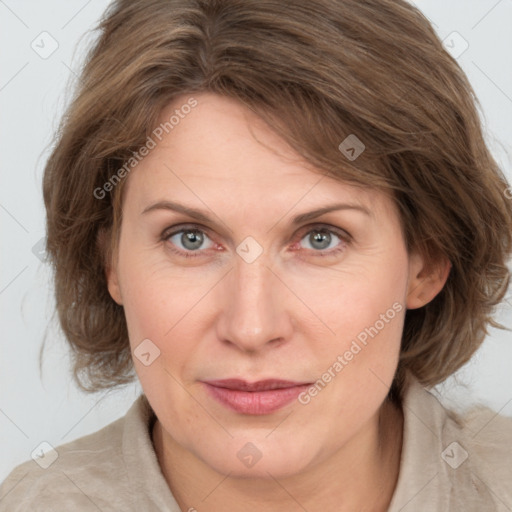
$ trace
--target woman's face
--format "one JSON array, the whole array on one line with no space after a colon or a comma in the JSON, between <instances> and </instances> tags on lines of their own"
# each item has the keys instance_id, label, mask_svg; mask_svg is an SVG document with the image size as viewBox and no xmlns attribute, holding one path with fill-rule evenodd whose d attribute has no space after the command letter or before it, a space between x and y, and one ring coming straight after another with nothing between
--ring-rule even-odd
<instances>
[{"instance_id":1,"label":"woman's face","mask_svg":"<svg viewBox=\"0 0 512 512\"><path fill-rule=\"evenodd\" d=\"M110 295L124 306L135 367L145 393L169 441L217 471L242 476L282 476L301 472L326 459L342 448L362 442L375 423L396 369L406 307L422 306L435 293L423 288L421 257L408 257L394 203L381 193L348 185L314 172L251 112L236 102L212 94L200 94L195 107L183 109L188 97L174 103L161 115L164 123L178 108L181 118L130 173L126 186L118 258L108 275ZM313 217L312 211L330 209ZM340 166L346 160L340 151ZM185 208L202 213L183 212Z\"/></svg>"}]
</instances>

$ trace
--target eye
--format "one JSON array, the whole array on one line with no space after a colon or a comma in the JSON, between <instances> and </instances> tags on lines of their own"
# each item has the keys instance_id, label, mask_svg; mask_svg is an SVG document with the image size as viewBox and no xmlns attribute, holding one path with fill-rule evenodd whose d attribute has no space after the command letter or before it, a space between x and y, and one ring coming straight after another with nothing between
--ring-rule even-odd
<instances>
[{"instance_id":1,"label":"eye","mask_svg":"<svg viewBox=\"0 0 512 512\"><path fill-rule=\"evenodd\" d=\"M162 240L169 241L171 242L171 249L175 252L186 257L194 257L200 255L201 251L209 249L213 247L213 243L204 231L195 227L182 227L181 229L162 234ZM210 240L210 244L204 245L206 240ZM199 254L190 254L196 252Z\"/></svg>"},{"instance_id":2,"label":"eye","mask_svg":"<svg viewBox=\"0 0 512 512\"><path fill-rule=\"evenodd\" d=\"M209 237L204 230L194 225L190 226L179 226L180 229L176 229L170 228L162 234L161 240L170 242L169 246L172 251L186 258L200 256L207 250L213 248L217 245ZM305 241L308 246L305 247L307 250L313 252L315 256L329 256L335 254L344 250L350 241L350 235L345 231L325 225L315 225L313 229L309 229L299 241L300 247L305 248L300 242Z\"/></svg>"},{"instance_id":3,"label":"eye","mask_svg":"<svg viewBox=\"0 0 512 512\"><path fill-rule=\"evenodd\" d=\"M350 239L350 235L343 231L322 225L318 225L306 232L306 236L302 237L299 242L306 241L306 249L319 253L318 256L327 256L344 250Z\"/></svg>"}]
</instances>

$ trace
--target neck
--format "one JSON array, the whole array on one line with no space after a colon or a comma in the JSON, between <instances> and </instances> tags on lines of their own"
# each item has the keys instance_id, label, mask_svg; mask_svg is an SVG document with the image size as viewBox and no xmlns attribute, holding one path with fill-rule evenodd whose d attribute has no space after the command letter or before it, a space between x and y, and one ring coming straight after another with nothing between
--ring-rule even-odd
<instances>
[{"instance_id":1,"label":"neck","mask_svg":"<svg viewBox=\"0 0 512 512\"><path fill-rule=\"evenodd\" d=\"M400 407L386 400L378 413L353 440L321 463L299 474L278 480L273 477L253 479L245 478L236 478L218 473L167 435L157 419L153 428L153 442L163 474L182 511L208 509L209 512L218 512L240 508L243 503L243 511L252 512L274 511L278 509L282 512L295 511L301 508L308 510L385 512L392 498L399 473L403 426L403 415Z\"/></svg>"}]
</instances>

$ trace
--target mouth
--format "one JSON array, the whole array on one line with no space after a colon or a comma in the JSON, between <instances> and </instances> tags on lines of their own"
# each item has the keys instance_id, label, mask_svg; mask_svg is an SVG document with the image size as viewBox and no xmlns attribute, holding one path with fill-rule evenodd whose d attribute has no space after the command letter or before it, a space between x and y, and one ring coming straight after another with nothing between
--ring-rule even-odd
<instances>
[{"instance_id":1,"label":"mouth","mask_svg":"<svg viewBox=\"0 0 512 512\"><path fill-rule=\"evenodd\" d=\"M261 415L270 414L284 407L297 398L299 394L307 389L312 384L302 382L288 381L277 379L269 379L257 381L252 383L239 379L225 379L221 380L202 381L202 382L210 396L226 407L239 413L250 415Z\"/></svg>"}]
</instances>

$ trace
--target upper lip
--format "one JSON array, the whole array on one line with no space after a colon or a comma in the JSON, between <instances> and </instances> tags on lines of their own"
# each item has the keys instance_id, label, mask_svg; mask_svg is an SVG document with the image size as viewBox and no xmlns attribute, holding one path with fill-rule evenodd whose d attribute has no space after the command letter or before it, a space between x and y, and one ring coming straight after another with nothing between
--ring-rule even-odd
<instances>
[{"instance_id":1,"label":"upper lip","mask_svg":"<svg viewBox=\"0 0 512 512\"><path fill-rule=\"evenodd\" d=\"M248 382L241 379L223 379L221 380L215 380L203 381L206 383L213 386L235 390L244 391L262 391L287 388L309 384L305 382L288 381L277 379L268 379L252 382Z\"/></svg>"}]
</instances>

